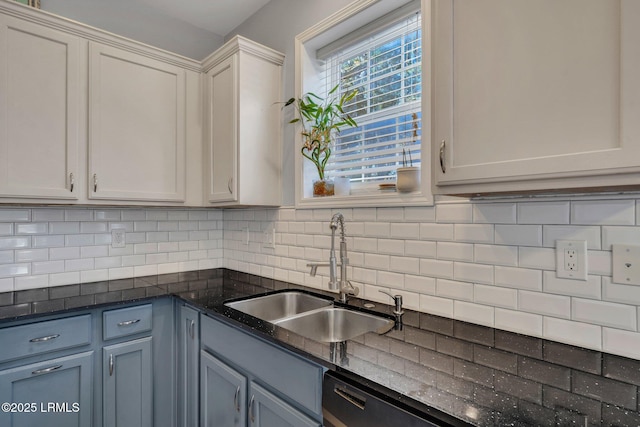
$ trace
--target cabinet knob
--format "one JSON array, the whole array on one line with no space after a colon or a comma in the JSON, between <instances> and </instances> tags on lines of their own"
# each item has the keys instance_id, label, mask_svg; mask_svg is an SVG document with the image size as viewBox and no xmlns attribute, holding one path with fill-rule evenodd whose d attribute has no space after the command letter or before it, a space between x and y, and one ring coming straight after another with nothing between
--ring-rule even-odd
<instances>
[{"instance_id":1,"label":"cabinet knob","mask_svg":"<svg viewBox=\"0 0 640 427\"><path fill-rule=\"evenodd\" d=\"M440 147L439 154L440 165L441 167L442 173L446 173L445 159L445 155L446 141L442 140Z\"/></svg>"},{"instance_id":2,"label":"cabinet knob","mask_svg":"<svg viewBox=\"0 0 640 427\"><path fill-rule=\"evenodd\" d=\"M74 191L75 181L74 174L72 173L71 172L69 177L70 187L70 192L72 192Z\"/></svg>"}]
</instances>

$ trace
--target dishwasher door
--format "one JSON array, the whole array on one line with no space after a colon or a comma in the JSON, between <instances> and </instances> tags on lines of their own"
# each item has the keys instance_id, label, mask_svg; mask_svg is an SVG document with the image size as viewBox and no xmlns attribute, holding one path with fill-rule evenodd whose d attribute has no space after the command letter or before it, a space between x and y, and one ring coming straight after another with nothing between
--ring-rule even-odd
<instances>
[{"instance_id":1,"label":"dishwasher door","mask_svg":"<svg viewBox=\"0 0 640 427\"><path fill-rule=\"evenodd\" d=\"M390 402L384 400L354 385L346 379L328 370L324 375L322 404L323 408L323 421L325 427L373 427L377 426L384 427L426 427L451 425L446 423L436 423L409 412Z\"/></svg>"}]
</instances>

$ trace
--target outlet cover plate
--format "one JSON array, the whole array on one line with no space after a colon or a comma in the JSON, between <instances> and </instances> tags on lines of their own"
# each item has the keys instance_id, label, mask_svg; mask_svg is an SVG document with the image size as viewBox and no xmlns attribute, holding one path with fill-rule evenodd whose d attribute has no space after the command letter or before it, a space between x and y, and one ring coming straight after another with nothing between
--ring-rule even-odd
<instances>
[{"instance_id":1,"label":"outlet cover plate","mask_svg":"<svg viewBox=\"0 0 640 427\"><path fill-rule=\"evenodd\" d=\"M126 244L125 235L125 230L123 229L113 229L111 232L112 236L111 243L111 247L114 248L124 248Z\"/></svg>"},{"instance_id":2,"label":"outlet cover plate","mask_svg":"<svg viewBox=\"0 0 640 427\"><path fill-rule=\"evenodd\" d=\"M613 282L615 283L631 285L640 285L640 246L632 245L613 244L612 246Z\"/></svg>"},{"instance_id":3,"label":"outlet cover plate","mask_svg":"<svg viewBox=\"0 0 640 427\"><path fill-rule=\"evenodd\" d=\"M587 259L587 242L584 240L556 240L556 277L562 278L586 281L588 268Z\"/></svg>"}]
</instances>

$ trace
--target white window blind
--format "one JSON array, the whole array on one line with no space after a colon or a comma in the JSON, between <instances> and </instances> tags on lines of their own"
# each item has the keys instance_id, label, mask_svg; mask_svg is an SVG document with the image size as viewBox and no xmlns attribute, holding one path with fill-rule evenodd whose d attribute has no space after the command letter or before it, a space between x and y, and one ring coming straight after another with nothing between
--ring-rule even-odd
<instances>
[{"instance_id":1,"label":"white window blind","mask_svg":"<svg viewBox=\"0 0 640 427\"><path fill-rule=\"evenodd\" d=\"M324 80L327 90L339 84L341 94L357 89L359 94L344 108L356 121L358 126L354 128L345 128L336 136L331 159L326 169L328 177L348 177L352 183L377 183L395 179L395 169L404 165L420 166L421 156L421 61L422 57L420 12L413 10L380 30L368 34L365 38L335 50L325 57Z\"/></svg>"}]
</instances>

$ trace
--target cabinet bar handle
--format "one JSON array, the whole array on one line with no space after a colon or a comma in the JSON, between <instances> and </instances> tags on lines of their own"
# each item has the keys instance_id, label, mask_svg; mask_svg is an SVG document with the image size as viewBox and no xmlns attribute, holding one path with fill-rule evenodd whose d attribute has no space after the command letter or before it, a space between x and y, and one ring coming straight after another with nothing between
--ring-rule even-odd
<instances>
[{"instance_id":1,"label":"cabinet bar handle","mask_svg":"<svg viewBox=\"0 0 640 427\"><path fill-rule=\"evenodd\" d=\"M335 393L355 406L360 409L363 410L365 409L366 400L358 398L358 397L352 395L345 390L336 387L334 390Z\"/></svg>"},{"instance_id":2,"label":"cabinet bar handle","mask_svg":"<svg viewBox=\"0 0 640 427\"><path fill-rule=\"evenodd\" d=\"M441 169L443 173L446 173L445 158L445 153L446 141L442 140L440 147L439 153L439 157Z\"/></svg>"},{"instance_id":3,"label":"cabinet bar handle","mask_svg":"<svg viewBox=\"0 0 640 427\"><path fill-rule=\"evenodd\" d=\"M94 188L94 192L97 192L98 183L97 174L94 174L93 177Z\"/></svg>"},{"instance_id":4,"label":"cabinet bar handle","mask_svg":"<svg viewBox=\"0 0 640 427\"><path fill-rule=\"evenodd\" d=\"M121 327L125 326L128 326L140 322L140 319L134 319L136 320L131 320L119 322L119 323L116 325Z\"/></svg>"},{"instance_id":5,"label":"cabinet bar handle","mask_svg":"<svg viewBox=\"0 0 640 427\"><path fill-rule=\"evenodd\" d=\"M195 337L195 321L193 320L191 320L189 326L189 334L193 340Z\"/></svg>"},{"instance_id":6,"label":"cabinet bar handle","mask_svg":"<svg viewBox=\"0 0 640 427\"><path fill-rule=\"evenodd\" d=\"M32 370L32 375L36 375L49 373L59 369L64 365L57 365L55 366L54 366L46 368L33 371Z\"/></svg>"},{"instance_id":7,"label":"cabinet bar handle","mask_svg":"<svg viewBox=\"0 0 640 427\"><path fill-rule=\"evenodd\" d=\"M252 395L249 406L249 412L250 420L252 424L255 423L254 407L254 403L255 397L256 396Z\"/></svg>"},{"instance_id":8,"label":"cabinet bar handle","mask_svg":"<svg viewBox=\"0 0 640 427\"><path fill-rule=\"evenodd\" d=\"M240 386L238 386L235 393L234 398L234 405L237 412L240 412L239 398L240 390Z\"/></svg>"},{"instance_id":9,"label":"cabinet bar handle","mask_svg":"<svg viewBox=\"0 0 640 427\"><path fill-rule=\"evenodd\" d=\"M72 173L71 172L69 177L70 181L70 192L73 192L74 190L75 183L74 174Z\"/></svg>"},{"instance_id":10,"label":"cabinet bar handle","mask_svg":"<svg viewBox=\"0 0 640 427\"><path fill-rule=\"evenodd\" d=\"M233 177L231 177L230 179L229 177L228 183L228 187L229 193L233 193L232 189Z\"/></svg>"},{"instance_id":11,"label":"cabinet bar handle","mask_svg":"<svg viewBox=\"0 0 640 427\"><path fill-rule=\"evenodd\" d=\"M113 375L114 367L114 361L113 354L110 354L109 361L109 375L111 376Z\"/></svg>"},{"instance_id":12,"label":"cabinet bar handle","mask_svg":"<svg viewBox=\"0 0 640 427\"><path fill-rule=\"evenodd\" d=\"M52 340L57 338L61 335L59 334L55 334L53 335L52 335L41 337L30 339L29 341L33 343L44 342Z\"/></svg>"}]
</instances>

